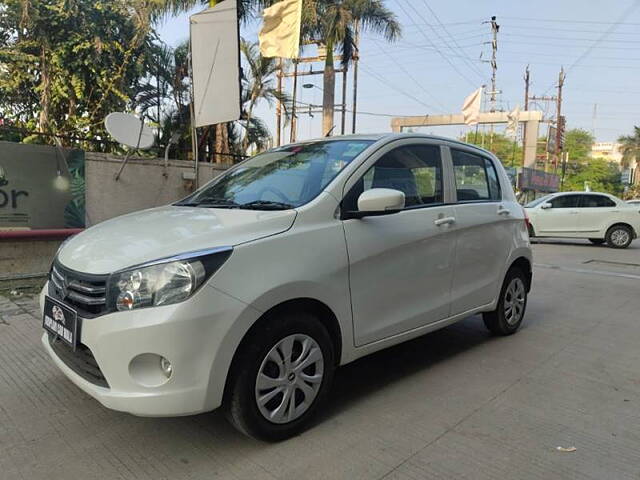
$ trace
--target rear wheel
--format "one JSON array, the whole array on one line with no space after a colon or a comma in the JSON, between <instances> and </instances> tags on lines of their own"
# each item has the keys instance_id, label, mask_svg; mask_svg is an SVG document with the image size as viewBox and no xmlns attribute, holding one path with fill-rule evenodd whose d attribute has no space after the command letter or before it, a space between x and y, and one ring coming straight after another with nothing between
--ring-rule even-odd
<instances>
[{"instance_id":1,"label":"rear wheel","mask_svg":"<svg viewBox=\"0 0 640 480\"><path fill-rule=\"evenodd\" d=\"M624 225L615 225L607 231L606 237L606 241L609 246L613 248L622 249L627 248L633 240L633 236L632 231L628 226Z\"/></svg>"},{"instance_id":2,"label":"rear wheel","mask_svg":"<svg viewBox=\"0 0 640 480\"><path fill-rule=\"evenodd\" d=\"M495 311L483 313L483 319L486 326L494 335L510 335L514 333L519 329L525 314L527 302L527 278L523 271L516 267L512 267L508 272L503 283L499 299Z\"/></svg>"},{"instance_id":3,"label":"rear wheel","mask_svg":"<svg viewBox=\"0 0 640 480\"><path fill-rule=\"evenodd\" d=\"M229 420L240 431L255 438L268 441L282 440L298 434L307 428L325 401L332 382L335 365L335 354L331 339L326 329L316 317L308 312L291 312L278 313L265 327L255 332L245 341L234 366L225 404Z\"/></svg>"},{"instance_id":4,"label":"rear wheel","mask_svg":"<svg viewBox=\"0 0 640 480\"><path fill-rule=\"evenodd\" d=\"M601 245L605 243L605 239L591 238L588 240L593 244L597 245Z\"/></svg>"}]
</instances>

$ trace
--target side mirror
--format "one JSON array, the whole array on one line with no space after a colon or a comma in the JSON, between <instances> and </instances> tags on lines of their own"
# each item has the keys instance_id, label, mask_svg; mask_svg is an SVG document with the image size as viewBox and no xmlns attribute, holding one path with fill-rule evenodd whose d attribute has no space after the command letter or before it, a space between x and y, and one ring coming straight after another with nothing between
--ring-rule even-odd
<instances>
[{"instance_id":1,"label":"side mirror","mask_svg":"<svg viewBox=\"0 0 640 480\"><path fill-rule=\"evenodd\" d=\"M551 209L552 207L551 203L546 202L542 204L541 204L540 208L543 209Z\"/></svg>"},{"instance_id":2,"label":"side mirror","mask_svg":"<svg viewBox=\"0 0 640 480\"><path fill-rule=\"evenodd\" d=\"M380 188L373 188L362 193L358 199L358 211L345 212L343 217L346 219L353 218L363 218L367 216L379 216L392 214L400 212L405 206L405 196L403 192L394 189Z\"/></svg>"}]
</instances>

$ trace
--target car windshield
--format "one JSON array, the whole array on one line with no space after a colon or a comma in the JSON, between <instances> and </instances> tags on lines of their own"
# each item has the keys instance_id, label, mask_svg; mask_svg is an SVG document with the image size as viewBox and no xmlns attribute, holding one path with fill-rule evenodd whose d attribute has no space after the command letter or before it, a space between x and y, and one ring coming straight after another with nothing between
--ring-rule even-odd
<instances>
[{"instance_id":1,"label":"car windshield","mask_svg":"<svg viewBox=\"0 0 640 480\"><path fill-rule=\"evenodd\" d=\"M328 140L302 144L290 145L259 154L210 182L190 196L174 205L219 208L239 208L269 210L277 210L293 208L306 204L318 195L336 176L345 167L373 142L365 140Z\"/></svg>"},{"instance_id":2,"label":"car windshield","mask_svg":"<svg viewBox=\"0 0 640 480\"><path fill-rule=\"evenodd\" d=\"M533 208L541 204L542 203L551 199L552 195L546 195L530 202L525 205L525 208Z\"/></svg>"}]
</instances>

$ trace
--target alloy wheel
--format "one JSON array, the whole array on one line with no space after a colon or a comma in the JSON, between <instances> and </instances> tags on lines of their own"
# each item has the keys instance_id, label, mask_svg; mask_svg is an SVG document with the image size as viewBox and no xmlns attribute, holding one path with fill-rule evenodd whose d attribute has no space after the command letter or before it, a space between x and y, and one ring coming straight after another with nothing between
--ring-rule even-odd
<instances>
[{"instance_id":1,"label":"alloy wheel","mask_svg":"<svg viewBox=\"0 0 640 480\"><path fill-rule=\"evenodd\" d=\"M622 229L617 229L612 232L610 238L611 242L616 246L622 246L626 245L629 240L629 234L626 230Z\"/></svg>"},{"instance_id":2,"label":"alloy wheel","mask_svg":"<svg viewBox=\"0 0 640 480\"><path fill-rule=\"evenodd\" d=\"M257 375L255 387L255 400L260 412L268 421L279 424L285 424L300 418L312 405L321 387L324 373L324 359L322 351L318 344L312 337L302 334L295 334L286 337L278 342L267 354L263 360Z\"/></svg>"},{"instance_id":3,"label":"alloy wheel","mask_svg":"<svg viewBox=\"0 0 640 480\"><path fill-rule=\"evenodd\" d=\"M506 290L504 297L504 313L506 322L510 325L516 325L522 318L524 312L524 308L526 300L526 290L523 281L519 278L513 278Z\"/></svg>"}]
</instances>

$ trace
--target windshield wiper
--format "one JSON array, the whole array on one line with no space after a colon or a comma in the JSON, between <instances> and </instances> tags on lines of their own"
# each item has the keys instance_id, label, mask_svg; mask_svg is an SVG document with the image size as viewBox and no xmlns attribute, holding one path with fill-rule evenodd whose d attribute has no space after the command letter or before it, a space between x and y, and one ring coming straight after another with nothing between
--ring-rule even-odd
<instances>
[{"instance_id":1,"label":"windshield wiper","mask_svg":"<svg viewBox=\"0 0 640 480\"><path fill-rule=\"evenodd\" d=\"M257 200L255 201L249 202L239 205L239 208L245 209L264 210L283 210L295 208L291 204L275 201L271 201Z\"/></svg>"},{"instance_id":2,"label":"windshield wiper","mask_svg":"<svg viewBox=\"0 0 640 480\"><path fill-rule=\"evenodd\" d=\"M200 207L207 208L238 208L239 206L236 202L227 199L221 198L212 198L208 199L204 199L200 201L190 202L185 202L174 204L180 206Z\"/></svg>"}]
</instances>

